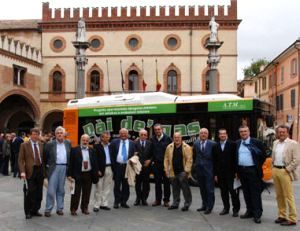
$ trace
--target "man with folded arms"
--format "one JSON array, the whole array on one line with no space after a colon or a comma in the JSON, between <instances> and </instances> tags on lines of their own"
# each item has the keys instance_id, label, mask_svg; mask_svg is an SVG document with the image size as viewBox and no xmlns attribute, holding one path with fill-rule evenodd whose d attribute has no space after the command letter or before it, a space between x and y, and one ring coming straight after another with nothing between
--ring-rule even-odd
<instances>
[{"instance_id":1,"label":"man with folded arms","mask_svg":"<svg viewBox=\"0 0 300 231\"><path fill-rule=\"evenodd\" d=\"M289 134L289 127L282 125L277 128L277 132L278 138L273 144L272 157L272 161L273 165L272 172L273 180L275 188L277 202L278 208L278 217L274 222L283 226L291 226L296 225L297 221L297 214L292 182L298 179L297 171L300 161L300 149L299 144L295 141L288 138ZM289 213L287 216L287 212L286 204L288 205Z\"/></svg>"},{"instance_id":2,"label":"man with folded arms","mask_svg":"<svg viewBox=\"0 0 300 231\"><path fill-rule=\"evenodd\" d=\"M30 140L26 142L21 144L20 151L18 159L18 163L20 172L20 175L22 179L27 181L27 193L25 193L24 203L24 207L26 219L30 219L33 216L43 216L39 211L41 205L43 190L44 173L42 159L43 161L43 145L39 141L39 133L40 131L36 128L32 128L30 131Z\"/></svg>"}]
</instances>

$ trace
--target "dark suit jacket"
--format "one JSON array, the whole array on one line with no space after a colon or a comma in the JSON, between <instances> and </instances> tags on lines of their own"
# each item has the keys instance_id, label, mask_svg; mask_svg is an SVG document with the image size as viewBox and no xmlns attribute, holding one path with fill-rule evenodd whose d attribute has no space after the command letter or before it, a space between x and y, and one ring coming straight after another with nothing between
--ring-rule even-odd
<instances>
[{"instance_id":1,"label":"dark suit jacket","mask_svg":"<svg viewBox=\"0 0 300 231\"><path fill-rule=\"evenodd\" d=\"M205 146L204 152L201 151L200 140L201 139L197 139L193 146L193 151L195 162L196 167L200 169L200 171L204 174L212 174L213 176L213 164L214 162L213 149L216 143L215 142L211 140L207 140Z\"/></svg>"},{"instance_id":2,"label":"dark suit jacket","mask_svg":"<svg viewBox=\"0 0 300 231\"><path fill-rule=\"evenodd\" d=\"M96 154L97 163L99 170L102 174L101 178L102 177L103 177L105 173L106 165L106 156L104 148L102 144L100 143L95 145L94 144L95 156Z\"/></svg>"},{"instance_id":3,"label":"dark suit jacket","mask_svg":"<svg viewBox=\"0 0 300 231\"><path fill-rule=\"evenodd\" d=\"M222 150L220 142L219 142L215 145L213 150L214 154L214 170L215 176L226 178L235 178L236 170L236 164L235 166L236 160L236 143L230 140L227 140L224 147L224 150Z\"/></svg>"},{"instance_id":4,"label":"dark suit jacket","mask_svg":"<svg viewBox=\"0 0 300 231\"><path fill-rule=\"evenodd\" d=\"M17 136L11 144L12 153L15 154L13 155L19 154L21 144L24 142L22 138Z\"/></svg>"},{"instance_id":5,"label":"dark suit jacket","mask_svg":"<svg viewBox=\"0 0 300 231\"><path fill-rule=\"evenodd\" d=\"M145 143L145 147L143 149L142 147L140 142L141 142L140 140L136 140L135 143L135 148L137 153L138 151L139 160L143 167L145 161L147 160L151 160L152 159L151 142L148 140L144 141L147 143Z\"/></svg>"},{"instance_id":6,"label":"dark suit jacket","mask_svg":"<svg viewBox=\"0 0 300 231\"><path fill-rule=\"evenodd\" d=\"M29 179L31 176L33 172L34 164L34 152L30 141L27 142L23 143L22 142L20 149L18 160L19 170L20 168L20 173L24 173L23 172L26 174L26 178ZM39 142L38 141L40 155L41 161L43 161L43 155L44 157L43 150L43 144ZM42 162L43 170L43 174L45 174L44 169L43 162Z\"/></svg>"},{"instance_id":7,"label":"dark suit jacket","mask_svg":"<svg viewBox=\"0 0 300 231\"><path fill-rule=\"evenodd\" d=\"M78 146L76 147L71 149L70 166L69 164L67 175L70 176L76 180L74 181L79 181L81 177L82 169L82 162L83 160L81 148L82 147ZM97 183L99 179L98 174L98 167L95 153L93 149L91 148L88 149L89 153L89 157L91 166L92 176L92 181L93 183Z\"/></svg>"},{"instance_id":8,"label":"dark suit jacket","mask_svg":"<svg viewBox=\"0 0 300 231\"><path fill-rule=\"evenodd\" d=\"M56 162L57 154L56 150L57 148L57 142L56 140L52 140L45 144L44 151L44 161L46 169L46 177L49 179L53 172L56 166ZM70 157L71 145L70 141L66 140L64 140L67 156L67 168L69 165L70 161Z\"/></svg>"},{"instance_id":9,"label":"dark suit jacket","mask_svg":"<svg viewBox=\"0 0 300 231\"><path fill-rule=\"evenodd\" d=\"M109 147L110 151L111 161L113 174L114 172L115 174L117 162L117 158L119 150L120 142L121 141L119 138L117 139L112 140ZM129 140L129 146L128 155L128 159L129 159L134 155L135 149L135 145L133 141Z\"/></svg>"},{"instance_id":10,"label":"dark suit jacket","mask_svg":"<svg viewBox=\"0 0 300 231\"><path fill-rule=\"evenodd\" d=\"M250 138L250 145L249 149L250 149L253 160L254 163L258 172L259 177L262 178L263 176L262 166L266 158L266 154L265 152L266 150L263 143L259 140L254 138ZM239 149L242 141L240 140L237 141L236 154L236 166L238 166L239 160ZM259 153L257 152L252 148L251 149L251 145L255 146L258 151L259 149Z\"/></svg>"}]
</instances>

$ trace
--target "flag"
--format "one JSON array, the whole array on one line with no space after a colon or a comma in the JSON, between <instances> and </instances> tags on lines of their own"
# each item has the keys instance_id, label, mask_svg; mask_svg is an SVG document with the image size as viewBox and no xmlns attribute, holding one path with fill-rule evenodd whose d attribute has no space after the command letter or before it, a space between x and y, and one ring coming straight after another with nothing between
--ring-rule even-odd
<instances>
[{"instance_id":1,"label":"flag","mask_svg":"<svg viewBox=\"0 0 300 231\"><path fill-rule=\"evenodd\" d=\"M147 84L146 83L144 79L144 63L142 58L142 79L143 77L142 88L144 92L146 89Z\"/></svg>"},{"instance_id":2,"label":"flag","mask_svg":"<svg viewBox=\"0 0 300 231\"><path fill-rule=\"evenodd\" d=\"M157 60L155 60L156 62L156 91L160 91L161 85L160 81L159 83L158 75Z\"/></svg>"},{"instance_id":3,"label":"flag","mask_svg":"<svg viewBox=\"0 0 300 231\"><path fill-rule=\"evenodd\" d=\"M125 83L122 70L122 62L120 59L120 66L121 78L121 82L122 90L124 93L124 85Z\"/></svg>"}]
</instances>

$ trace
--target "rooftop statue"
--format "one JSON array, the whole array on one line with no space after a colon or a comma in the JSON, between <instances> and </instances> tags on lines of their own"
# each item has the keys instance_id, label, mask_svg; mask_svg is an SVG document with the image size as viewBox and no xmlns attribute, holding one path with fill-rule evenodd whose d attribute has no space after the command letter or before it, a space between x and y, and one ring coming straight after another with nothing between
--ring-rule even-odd
<instances>
[{"instance_id":1,"label":"rooftop statue","mask_svg":"<svg viewBox=\"0 0 300 231\"><path fill-rule=\"evenodd\" d=\"M217 42L218 40L218 32L219 24L215 21L215 17L213 16L210 21L209 23L209 27L211 32L209 42Z\"/></svg>"}]
</instances>

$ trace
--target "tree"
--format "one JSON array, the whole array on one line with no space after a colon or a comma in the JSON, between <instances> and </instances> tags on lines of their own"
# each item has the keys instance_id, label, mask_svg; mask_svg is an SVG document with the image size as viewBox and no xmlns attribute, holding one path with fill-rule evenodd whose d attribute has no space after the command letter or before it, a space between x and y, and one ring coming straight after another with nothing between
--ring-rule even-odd
<instances>
[{"instance_id":1,"label":"tree","mask_svg":"<svg viewBox=\"0 0 300 231\"><path fill-rule=\"evenodd\" d=\"M254 60L252 58L252 61L250 65L251 66L246 67L243 69L244 77L253 77L259 74L260 72L260 70L261 66L265 66L270 62L264 58L260 59Z\"/></svg>"}]
</instances>

